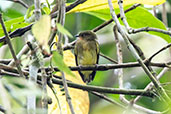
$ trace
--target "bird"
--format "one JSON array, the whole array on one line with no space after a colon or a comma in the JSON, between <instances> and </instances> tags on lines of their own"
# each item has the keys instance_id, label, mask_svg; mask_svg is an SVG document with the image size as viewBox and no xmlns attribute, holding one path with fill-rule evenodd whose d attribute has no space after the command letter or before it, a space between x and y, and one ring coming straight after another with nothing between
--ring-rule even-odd
<instances>
[{"instance_id":1,"label":"bird","mask_svg":"<svg viewBox=\"0 0 171 114\"><path fill-rule=\"evenodd\" d=\"M95 33L91 31L87 30L89 31L83 31L79 33L79 34L75 36L78 37L78 40L77 40L75 45L74 52L76 64L78 66L84 66L97 65L99 60L99 51L100 51L99 47L99 43L97 41L97 37ZM85 83L90 83L94 79L96 72L96 70L90 71L82 71L78 70L79 73L82 79Z\"/></svg>"}]
</instances>

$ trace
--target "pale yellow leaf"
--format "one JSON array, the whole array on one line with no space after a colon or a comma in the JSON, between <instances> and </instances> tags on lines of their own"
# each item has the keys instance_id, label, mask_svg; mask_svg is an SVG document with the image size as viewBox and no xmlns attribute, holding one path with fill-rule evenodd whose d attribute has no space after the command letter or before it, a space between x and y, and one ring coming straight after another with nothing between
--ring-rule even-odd
<instances>
[{"instance_id":1,"label":"pale yellow leaf","mask_svg":"<svg viewBox=\"0 0 171 114\"><path fill-rule=\"evenodd\" d=\"M88 114L89 110L89 99L88 92L86 91L81 90L72 88L68 88L71 99L74 109L75 113L78 114ZM57 92L57 96L59 100L62 111L62 114L71 114L69 106L66 100L66 96L62 94L65 92L63 91L61 91L60 85L53 84ZM59 104L58 104L56 99L53 93L49 87L48 89L48 96L52 98L52 104L48 105L48 114L60 114ZM75 66L75 58L71 51L69 50L63 52L64 58L64 62L69 66ZM70 80L75 83L82 84L86 85L85 84L82 80L78 72L76 71L71 72L75 75L74 77L70 75L66 74L65 75L66 79L69 80ZM60 75L60 73L57 73L57 75Z\"/></svg>"},{"instance_id":2,"label":"pale yellow leaf","mask_svg":"<svg viewBox=\"0 0 171 114\"><path fill-rule=\"evenodd\" d=\"M108 0L88 0L84 3L79 5L70 11L69 13L78 12L93 11L103 9L109 8L108 4ZM137 3L151 5L157 5L161 4L165 2L165 0L123 0L123 5L126 6L131 5ZM118 4L117 0L112 0L112 1L114 8L118 8L119 7Z\"/></svg>"},{"instance_id":3,"label":"pale yellow leaf","mask_svg":"<svg viewBox=\"0 0 171 114\"><path fill-rule=\"evenodd\" d=\"M34 36L39 42L42 46L43 45L47 46L48 40L50 34L51 26L51 20L50 16L46 15L43 15L38 22L35 23L32 28L32 32Z\"/></svg>"}]
</instances>

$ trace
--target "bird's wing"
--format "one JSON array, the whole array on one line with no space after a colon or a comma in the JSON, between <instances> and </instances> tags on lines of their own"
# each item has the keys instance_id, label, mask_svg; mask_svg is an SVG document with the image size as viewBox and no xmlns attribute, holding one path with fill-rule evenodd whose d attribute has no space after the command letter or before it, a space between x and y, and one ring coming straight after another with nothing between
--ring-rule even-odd
<instances>
[{"instance_id":1,"label":"bird's wing","mask_svg":"<svg viewBox=\"0 0 171 114\"><path fill-rule=\"evenodd\" d=\"M77 44L76 43L74 50L75 60L77 67L78 65L78 60L77 59L78 51L76 47Z\"/></svg>"},{"instance_id":2,"label":"bird's wing","mask_svg":"<svg viewBox=\"0 0 171 114\"><path fill-rule=\"evenodd\" d=\"M96 64L98 64L99 59L99 55L100 51L99 44L100 43L96 42L96 45L97 49L96 47L97 59Z\"/></svg>"}]
</instances>

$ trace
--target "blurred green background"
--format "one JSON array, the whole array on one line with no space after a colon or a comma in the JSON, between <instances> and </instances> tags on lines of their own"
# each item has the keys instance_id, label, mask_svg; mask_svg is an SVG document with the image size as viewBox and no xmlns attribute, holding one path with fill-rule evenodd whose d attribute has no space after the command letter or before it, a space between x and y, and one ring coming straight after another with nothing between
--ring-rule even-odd
<instances>
[{"instance_id":1,"label":"blurred green background","mask_svg":"<svg viewBox=\"0 0 171 114\"><path fill-rule=\"evenodd\" d=\"M91 30L97 26L104 22L104 21L94 16L84 13L76 13L72 14L66 14L65 28L69 30L73 36L79 32L85 30ZM167 44L164 40L156 36L145 33L138 33L140 34L131 35L131 38L135 41L137 45L141 47L146 57L148 57L161 48ZM100 44L100 51L104 54L116 60L117 60L116 53L116 49L113 32L112 31L114 24L111 24L97 32L98 40ZM141 68L128 68L124 70L124 87L130 89L143 89L150 81L148 77ZM91 94L90 95L90 114L112 114L122 112L120 108L101 99ZM3 17L5 21L25 15L27 9L19 4L4 0L0 0L0 10L3 14ZM109 87L118 87L118 78L115 74L116 70L103 71L98 71L94 80L91 84L93 85ZM138 104L148 108L160 111L164 111L164 103L157 98L151 99L152 98L143 97L138 103ZM134 57L130 53L127 48L126 48L122 39L120 38L123 50L123 62L135 62ZM160 54L155 57L154 62L165 62L170 59L169 50L166 50ZM17 38L12 41L17 54L24 45L24 40L21 40L21 38ZM171 0L167 0L166 5L168 21L168 27L171 27ZM0 50L0 58L11 58L11 55L5 45ZM171 82L171 72L169 71L160 79L161 83ZM111 98L121 103L119 99L119 95L106 94ZM112 62L107 60L100 56L100 60L99 64L107 64ZM160 20L161 18L161 10L162 10L161 6L157 6L157 15ZM171 96L171 88L170 90L171 84L164 86L170 96ZM31 0L22 0L30 5L34 2ZM154 68L157 74L163 69L158 68ZM126 96L127 99L131 99L135 98L135 96ZM67 0L68 3L75 0ZM68 39L71 41L76 40L75 39ZM22 45L16 45L20 43Z\"/></svg>"}]
</instances>

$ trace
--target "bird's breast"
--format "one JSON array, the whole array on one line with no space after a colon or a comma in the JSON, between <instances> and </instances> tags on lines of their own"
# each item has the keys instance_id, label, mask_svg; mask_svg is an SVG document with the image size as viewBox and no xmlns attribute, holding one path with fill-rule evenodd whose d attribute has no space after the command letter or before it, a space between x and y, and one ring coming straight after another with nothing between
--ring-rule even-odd
<instances>
[{"instance_id":1,"label":"bird's breast","mask_svg":"<svg viewBox=\"0 0 171 114\"><path fill-rule=\"evenodd\" d=\"M89 43L85 43L83 46L82 54L83 54L80 59L80 64L83 65L92 65L96 64L97 59L97 55L96 48L92 48Z\"/></svg>"}]
</instances>

